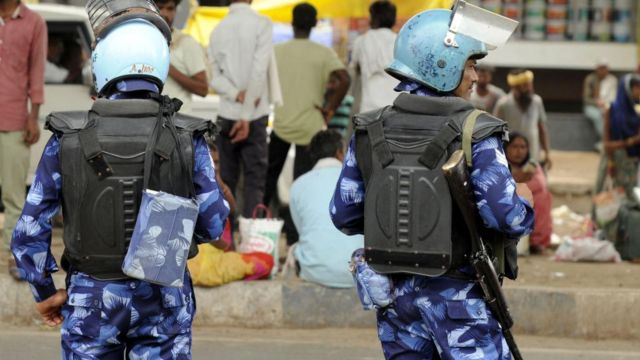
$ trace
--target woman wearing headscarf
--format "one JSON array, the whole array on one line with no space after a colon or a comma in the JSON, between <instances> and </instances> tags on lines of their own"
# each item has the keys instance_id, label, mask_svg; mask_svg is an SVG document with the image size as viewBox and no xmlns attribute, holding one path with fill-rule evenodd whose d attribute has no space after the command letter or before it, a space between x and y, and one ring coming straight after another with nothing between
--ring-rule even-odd
<instances>
[{"instance_id":1,"label":"woman wearing headscarf","mask_svg":"<svg viewBox=\"0 0 640 360\"><path fill-rule=\"evenodd\" d=\"M543 253L545 249L549 247L551 242L552 226L551 212L552 202L552 196L548 189L545 175L541 166L537 163L531 161L530 152L529 141L523 134L516 132L511 132L509 141L505 147L506 156L514 179L519 183L526 183L533 195L535 216L535 223L533 232L530 234L529 245L529 249L532 254L538 254Z\"/></svg>"},{"instance_id":2,"label":"woman wearing headscarf","mask_svg":"<svg viewBox=\"0 0 640 360\"><path fill-rule=\"evenodd\" d=\"M640 76L635 74L627 74L620 81L616 98L605 115L604 132L603 136L606 162L606 171L612 179L614 187L620 186L624 188L627 195L631 199L633 189L637 184L638 161L640 154L640 117L636 109L640 100ZM603 185L605 172L601 171L599 178L599 186Z\"/></svg>"}]
</instances>

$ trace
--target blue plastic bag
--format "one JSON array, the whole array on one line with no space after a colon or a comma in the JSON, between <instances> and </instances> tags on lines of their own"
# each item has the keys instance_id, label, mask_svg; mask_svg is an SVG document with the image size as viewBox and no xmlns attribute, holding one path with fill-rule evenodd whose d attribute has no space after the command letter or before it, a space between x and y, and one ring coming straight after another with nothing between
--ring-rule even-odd
<instances>
[{"instance_id":1,"label":"blue plastic bag","mask_svg":"<svg viewBox=\"0 0 640 360\"><path fill-rule=\"evenodd\" d=\"M196 200L147 189L143 191L141 204L132 238L122 266L123 272L128 276L165 286L178 287L182 286L189 251L198 214L198 205Z\"/></svg>"},{"instance_id":2,"label":"blue plastic bag","mask_svg":"<svg viewBox=\"0 0 640 360\"><path fill-rule=\"evenodd\" d=\"M364 258L364 249L361 248L354 251L351 261L351 269L356 285L358 295L364 310L369 310L383 308L394 302L393 285L391 278L384 274L380 274L371 269Z\"/></svg>"}]
</instances>

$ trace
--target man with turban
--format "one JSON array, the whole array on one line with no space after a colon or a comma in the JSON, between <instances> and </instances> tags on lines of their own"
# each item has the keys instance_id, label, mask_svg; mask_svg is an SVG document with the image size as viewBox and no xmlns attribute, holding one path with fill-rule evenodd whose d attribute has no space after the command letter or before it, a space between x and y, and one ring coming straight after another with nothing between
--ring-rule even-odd
<instances>
[{"instance_id":1,"label":"man with turban","mask_svg":"<svg viewBox=\"0 0 640 360\"><path fill-rule=\"evenodd\" d=\"M551 163L549 149L549 143L546 126L547 117L543 102L540 96L534 93L534 89L533 85L534 75L532 71L528 70L513 70L508 75L507 82L511 89L510 93L498 101L494 110L494 115L508 123L509 131L515 131L524 135L529 140L531 160L538 162L546 168L551 168ZM541 147L543 151L541 155Z\"/></svg>"}]
</instances>

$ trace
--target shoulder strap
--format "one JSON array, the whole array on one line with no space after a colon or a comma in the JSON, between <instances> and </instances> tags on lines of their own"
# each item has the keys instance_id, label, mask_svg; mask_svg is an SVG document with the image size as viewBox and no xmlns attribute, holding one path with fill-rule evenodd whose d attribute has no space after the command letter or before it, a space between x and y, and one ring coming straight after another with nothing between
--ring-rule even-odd
<instances>
[{"instance_id":1,"label":"shoulder strap","mask_svg":"<svg viewBox=\"0 0 640 360\"><path fill-rule=\"evenodd\" d=\"M438 133L426 147L418 161L430 169L434 169L451 143L459 136L459 131L453 125L451 121L447 121L444 126L440 129Z\"/></svg>"},{"instance_id":2,"label":"shoulder strap","mask_svg":"<svg viewBox=\"0 0 640 360\"><path fill-rule=\"evenodd\" d=\"M484 111L476 109L469 114L465 120L463 128L462 139L462 148L464 152L467 164L470 169L472 165L472 143L473 133L477 118L482 114L486 112Z\"/></svg>"},{"instance_id":3,"label":"shoulder strap","mask_svg":"<svg viewBox=\"0 0 640 360\"><path fill-rule=\"evenodd\" d=\"M382 117L389 106L382 108L379 114L377 120L367 125L366 126L370 144L372 149L377 156L383 168L385 168L393 162L394 158L384 136L384 131Z\"/></svg>"},{"instance_id":4,"label":"shoulder strap","mask_svg":"<svg viewBox=\"0 0 640 360\"><path fill-rule=\"evenodd\" d=\"M88 120L85 127L78 132L78 137L81 149L85 158L89 163L96 174L101 180L113 174L113 170L104 156L103 151L100 145L96 130L97 124L94 113L91 111L87 114Z\"/></svg>"},{"instance_id":5,"label":"shoulder strap","mask_svg":"<svg viewBox=\"0 0 640 360\"><path fill-rule=\"evenodd\" d=\"M57 134L62 134L76 132L86 127L88 120L87 111L75 111L73 112L57 112L49 114L46 119L45 128Z\"/></svg>"},{"instance_id":6,"label":"shoulder strap","mask_svg":"<svg viewBox=\"0 0 640 360\"><path fill-rule=\"evenodd\" d=\"M176 149L183 175L188 178L189 188L189 197L195 198L196 194L192 178L192 170L188 168L185 162L179 136L173 120L175 113L172 108L166 108L176 104L168 102L170 98L160 98L160 108L157 115L157 121L147 146L145 153L143 176L143 188L147 189L149 185L153 163L153 158L154 154L159 156L163 161L170 159L172 152Z\"/></svg>"}]
</instances>

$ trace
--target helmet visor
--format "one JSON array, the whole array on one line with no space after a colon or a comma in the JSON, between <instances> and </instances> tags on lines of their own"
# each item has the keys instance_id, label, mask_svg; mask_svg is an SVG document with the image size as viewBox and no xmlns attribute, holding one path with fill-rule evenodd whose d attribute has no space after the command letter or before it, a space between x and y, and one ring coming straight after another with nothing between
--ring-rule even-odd
<instances>
[{"instance_id":1,"label":"helmet visor","mask_svg":"<svg viewBox=\"0 0 640 360\"><path fill-rule=\"evenodd\" d=\"M494 49L505 44L518 26L518 21L502 16L482 8L469 4L465 1L459 0L456 4L453 13L451 23L449 29L450 33L461 34L472 38L484 43L488 49Z\"/></svg>"}]
</instances>

